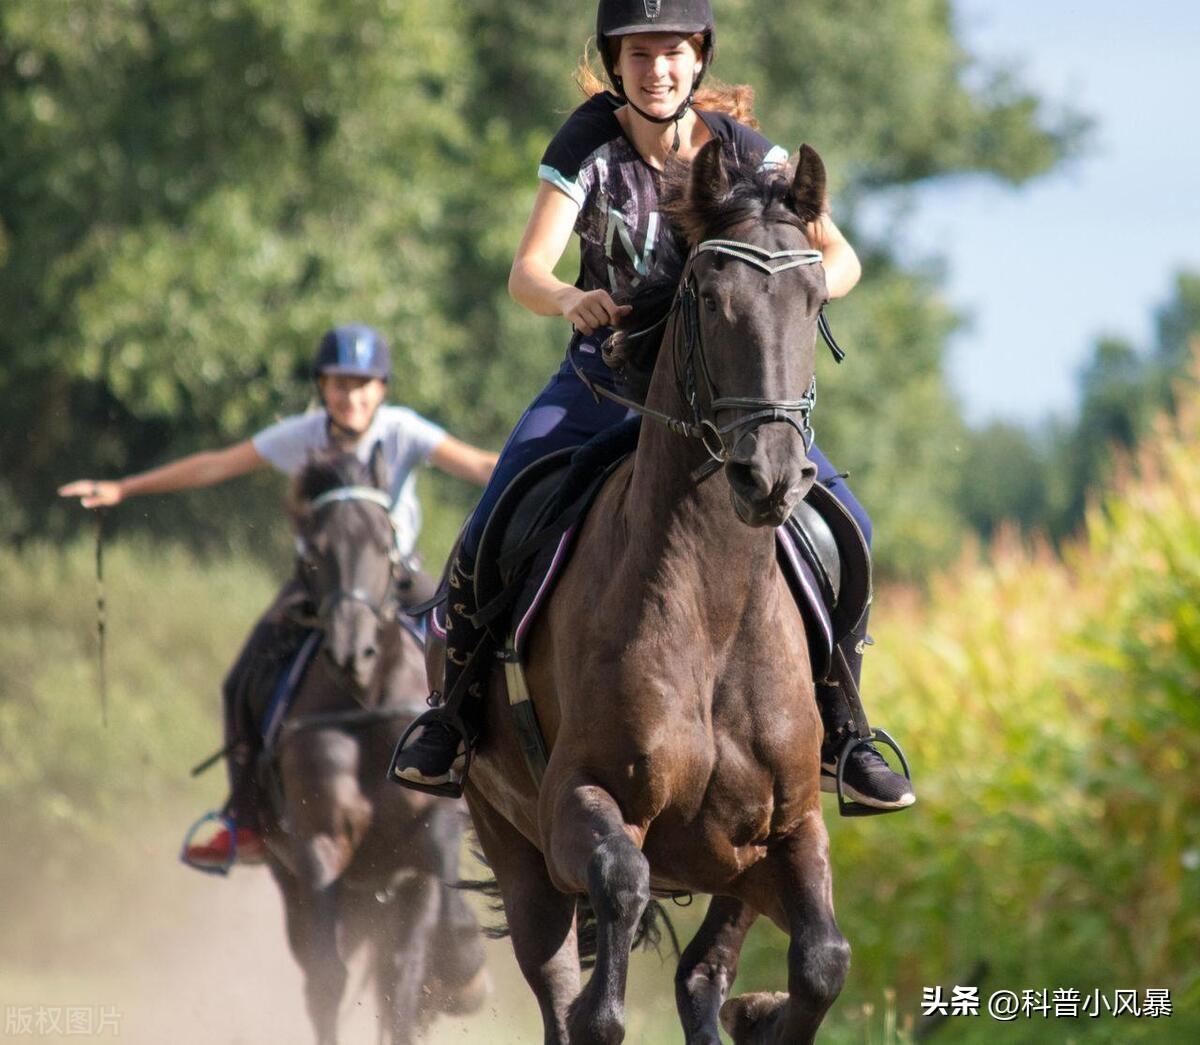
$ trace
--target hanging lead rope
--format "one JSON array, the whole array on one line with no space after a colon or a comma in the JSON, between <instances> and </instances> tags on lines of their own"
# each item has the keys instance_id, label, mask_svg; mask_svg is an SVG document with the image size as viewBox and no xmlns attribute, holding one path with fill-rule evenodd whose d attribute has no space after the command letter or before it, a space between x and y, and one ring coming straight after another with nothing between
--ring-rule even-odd
<instances>
[{"instance_id":1,"label":"hanging lead rope","mask_svg":"<svg viewBox=\"0 0 1200 1045\"><path fill-rule=\"evenodd\" d=\"M97 619L98 669L102 723L106 728L108 723L107 709L108 705L106 658L106 604L103 574L103 537L106 515L104 507L96 508L96 534L95 557L97 589Z\"/></svg>"}]
</instances>

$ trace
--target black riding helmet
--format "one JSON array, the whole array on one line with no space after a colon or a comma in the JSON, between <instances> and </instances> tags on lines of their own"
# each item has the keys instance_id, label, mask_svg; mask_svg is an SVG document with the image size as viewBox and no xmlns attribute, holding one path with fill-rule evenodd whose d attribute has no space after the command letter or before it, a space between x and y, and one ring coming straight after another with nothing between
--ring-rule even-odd
<instances>
[{"instance_id":1,"label":"black riding helmet","mask_svg":"<svg viewBox=\"0 0 1200 1045\"><path fill-rule=\"evenodd\" d=\"M618 94L643 117L655 123L677 122L686 112L692 101L691 95L672 116L664 118L650 116L630 102L616 73L608 41L616 37L649 32L677 33L687 35L702 34L702 67L692 86L692 94L698 88L711 62L715 43L715 23L710 0L600 0L597 11L596 41L603 65L610 81Z\"/></svg>"}]
</instances>

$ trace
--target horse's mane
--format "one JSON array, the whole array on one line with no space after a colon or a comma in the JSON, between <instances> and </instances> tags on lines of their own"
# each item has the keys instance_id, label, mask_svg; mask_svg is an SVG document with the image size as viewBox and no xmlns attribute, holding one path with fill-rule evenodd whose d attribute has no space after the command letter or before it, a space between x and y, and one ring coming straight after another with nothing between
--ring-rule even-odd
<instances>
[{"instance_id":1,"label":"horse's mane","mask_svg":"<svg viewBox=\"0 0 1200 1045\"><path fill-rule=\"evenodd\" d=\"M722 164L728 189L718 196L692 192L692 166L672 160L664 171L661 210L668 219L682 258L701 240L723 237L742 223L784 223L801 229L819 217L819 213L802 213L797 209L789 170L778 168L763 169L750 163L733 161L725 154ZM632 310L603 348L603 359L616 372L627 393L643 400L662 340L667 315L672 307L681 273L640 284L629 303Z\"/></svg>"},{"instance_id":2,"label":"horse's mane","mask_svg":"<svg viewBox=\"0 0 1200 1045\"><path fill-rule=\"evenodd\" d=\"M301 515L312 501L324 493L343 486L364 485L374 485L370 475L369 466L360 461L353 452L329 449L313 453L291 483L288 499L289 512L295 517Z\"/></svg>"}]
</instances>

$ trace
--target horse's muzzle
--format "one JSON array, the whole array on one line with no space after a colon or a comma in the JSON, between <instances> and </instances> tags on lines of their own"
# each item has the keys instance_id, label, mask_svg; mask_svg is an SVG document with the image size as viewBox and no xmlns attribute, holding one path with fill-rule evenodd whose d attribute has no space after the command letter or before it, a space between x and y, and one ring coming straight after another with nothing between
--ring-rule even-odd
<instances>
[{"instance_id":1,"label":"horse's muzzle","mask_svg":"<svg viewBox=\"0 0 1200 1045\"><path fill-rule=\"evenodd\" d=\"M362 604L346 601L336 605L330 615L326 628L325 652L343 676L363 691L368 687L376 669L379 652L379 622L373 611Z\"/></svg>"},{"instance_id":2,"label":"horse's muzzle","mask_svg":"<svg viewBox=\"0 0 1200 1045\"><path fill-rule=\"evenodd\" d=\"M765 455L757 449L749 461L730 461L725 468L734 509L740 520L750 526L779 526L789 517L796 506L808 492L816 478L818 468L804 455L797 461L789 460L784 468L772 468Z\"/></svg>"}]
</instances>

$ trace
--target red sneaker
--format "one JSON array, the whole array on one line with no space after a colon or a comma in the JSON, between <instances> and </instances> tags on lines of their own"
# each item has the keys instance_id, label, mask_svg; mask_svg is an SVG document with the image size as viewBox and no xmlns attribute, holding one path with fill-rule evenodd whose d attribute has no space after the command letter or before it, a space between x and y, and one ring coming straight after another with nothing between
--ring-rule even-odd
<instances>
[{"instance_id":1,"label":"red sneaker","mask_svg":"<svg viewBox=\"0 0 1200 1045\"><path fill-rule=\"evenodd\" d=\"M200 868L224 869L234 862L241 864L261 864L265 858L265 845L261 835L251 829L239 827L236 831L236 848L234 844L234 837L228 827L222 826L208 842L188 844L182 856L185 862Z\"/></svg>"}]
</instances>

